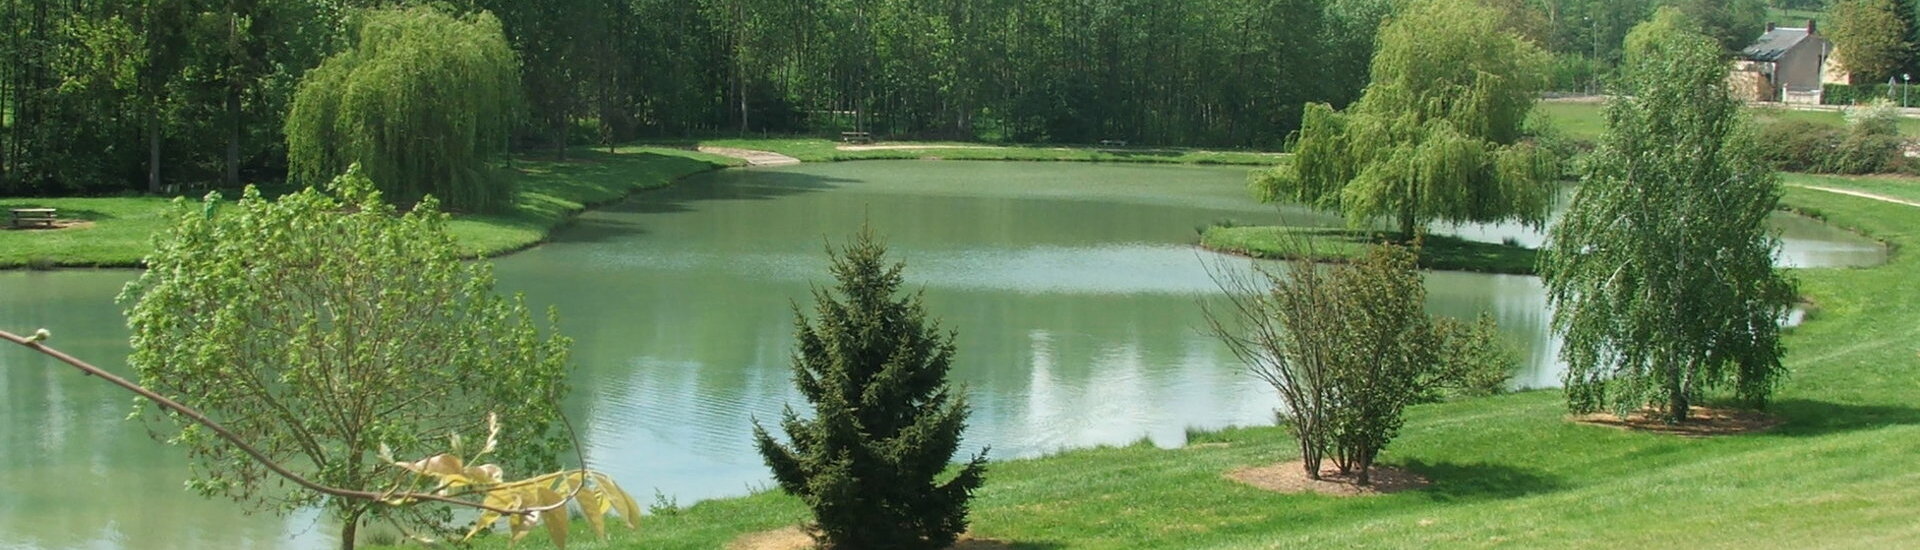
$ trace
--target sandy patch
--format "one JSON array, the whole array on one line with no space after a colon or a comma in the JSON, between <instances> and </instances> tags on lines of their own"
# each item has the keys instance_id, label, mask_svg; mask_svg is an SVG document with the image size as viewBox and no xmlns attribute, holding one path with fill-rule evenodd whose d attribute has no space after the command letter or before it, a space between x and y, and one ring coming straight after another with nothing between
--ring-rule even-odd
<instances>
[{"instance_id":1,"label":"sandy patch","mask_svg":"<svg viewBox=\"0 0 1920 550\"><path fill-rule=\"evenodd\" d=\"M732 541L726 546L727 550L806 550L816 548L813 540L801 527L788 527L780 529L745 535ZM1012 548L1008 543L996 540L975 538L970 535L963 535L949 550L1004 550Z\"/></svg>"},{"instance_id":2,"label":"sandy patch","mask_svg":"<svg viewBox=\"0 0 1920 550\"><path fill-rule=\"evenodd\" d=\"M1322 462L1321 480L1313 480L1306 475L1302 461L1294 460L1283 463L1242 468L1224 474L1229 479L1261 489L1284 493L1312 493L1336 496L1360 496L1393 493L1427 487L1431 482L1420 475L1396 468L1377 465L1373 467L1370 478L1371 485L1357 485L1357 477L1340 474L1330 459Z\"/></svg>"},{"instance_id":3,"label":"sandy patch","mask_svg":"<svg viewBox=\"0 0 1920 550\"><path fill-rule=\"evenodd\" d=\"M1629 430L1695 437L1742 434L1764 432L1782 423L1783 419L1755 411L1694 406L1690 408L1687 421L1679 424L1667 424L1657 411L1645 409L1632 413L1623 419L1611 413L1598 413L1574 416L1569 419L1577 422Z\"/></svg>"},{"instance_id":4,"label":"sandy patch","mask_svg":"<svg viewBox=\"0 0 1920 550\"><path fill-rule=\"evenodd\" d=\"M799 159L774 152L724 147L700 146L695 149L699 152L737 158L746 161L749 166L768 166L797 164L802 163Z\"/></svg>"}]
</instances>

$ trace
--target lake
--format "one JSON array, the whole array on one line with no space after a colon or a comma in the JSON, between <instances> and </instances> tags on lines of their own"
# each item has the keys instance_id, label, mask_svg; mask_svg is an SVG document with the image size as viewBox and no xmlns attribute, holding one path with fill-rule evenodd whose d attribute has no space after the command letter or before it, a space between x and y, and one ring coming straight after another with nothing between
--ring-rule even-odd
<instances>
[{"instance_id":1,"label":"lake","mask_svg":"<svg viewBox=\"0 0 1920 550\"><path fill-rule=\"evenodd\" d=\"M1148 441L1161 446L1181 445L1188 430L1273 423L1276 396L1201 331L1200 301L1217 294L1207 268L1244 269L1245 261L1196 250L1197 229L1215 222L1335 224L1327 215L1255 204L1246 197L1246 168L1054 163L877 161L717 171L583 215L546 245L494 261L502 290L525 293L533 307L560 309L562 331L576 339L569 405L593 467L611 473L643 502L657 492L682 504L771 486L750 441L752 421L774 422L786 406L806 406L788 382L795 305L810 312L812 289L831 284L824 249L870 223L907 267L908 288L923 292L929 313L958 334L952 381L965 387L973 407L966 452L990 444L994 459L1034 456L1063 449ZM150 439L142 426L124 421L134 399L126 392L9 345L0 357L0 548L323 548L336 530L308 511L288 517L244 516L233 503L203 499L185 491L182 453ZM20 333L47 327L64 350L125 373L126 329L114 297L133 271L0 272L0 326ZM1548 387L1558 382L1541 286L1534 277L1440 272L1427 274L1431 311L1467 318L1490 311L1522 354L1516 387ZM1781 215L1774 220L1786 240L1781 263L1803 266L1873 264L1885 258L1879 245L1805 218ZM1515 225L1438 228L1475 239L1538 243L1539 232Z\"/></svg>"}]
</instances>

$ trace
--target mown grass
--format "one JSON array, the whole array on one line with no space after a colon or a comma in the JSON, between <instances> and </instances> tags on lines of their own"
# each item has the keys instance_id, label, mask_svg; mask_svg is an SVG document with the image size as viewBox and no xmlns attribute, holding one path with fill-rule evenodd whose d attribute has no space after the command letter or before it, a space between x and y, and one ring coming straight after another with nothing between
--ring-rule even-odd
<instances>
[{"instance_id":1,"label":"mown grass","mask_svg":"<svg viewBox=\"0 0 1920 550\"><path fill-rule=\"evenodd\" d=\"M1221 477L1228 470L1294 458L1281 428L1253 427L1196 435L1185 449L1159 449L1146 445L1078 450L1038 459L995 462L973 508L973 533L1030 548L1520 547L1865 548L1901 546L1919 538L1920 472L1912 467L1920 448L1920 286L1911 282L1920 260L1903 250L1920 240L1920 209L1803 189L1786 190L1788 204L1896 245L1888 264L1878 267L1798 270L1795 274L1817 311L1786 336L1788 377L1770 410L1786 422L1766 433L1698 439L1634 432L1567 422L1558 392L1540 391L1413 407L1401 437L1384 453L1384 462L1423 473L1435 482L1427 489L1367 499L1275 494L1247 488ZM577 544L581 548L720 548L741 535L802 522L805 512L794 498L775 493L703 502L670 516L646 517L639 532L616 530L610 544ZM505 546L496 536L481 548Z\"/></svg>"},{"instance_id":2,"label":"mown grass","mask_svg":"<svg viewBox=\"0 0 1920 550\"><path fill-rule=\"evenodd\" d=\"M628 147L609 152L579 150L565 161L530 158L518 160L509 168L520 190L513 210L497 215L457 215L451 226L465 252L474 256L491 256L538 244L551 231L585 208L619 199L634 191L664 186L688 174L741 163L736 159L664 148ZM54 207L62 219L86 220L91 224L56 230L0 230L0 268L101 267L136 267L151 248L151 237L168 223L165 213L171 198L137 196L97 198L0 198L0 208Z\"/></svg>"},{"instance_id":3,"label":"mown grass","mask_svg":"<svg viewBox=\"0 0 1920 550\"><path fill-rule=\"evenodd\" d=\"M1555 101L1538 103L1536 109L1539 115L1570 138L1590 142L1597 140L1606 126L1601 112L1602 104L1598 102L1577 102ZM1840 127L1845 124L1844 114L1836 110L1799 110L1776 107L1752 107L1747 111L1756 122L1779 120L1795 120ZM1920 119L1903 117L1898 121L1901 132L1908 136L1920 136Z\"/></svg>"},{"instance_id":4,"label":"mown grass","mask_svg":"<svg viewBox=\"0 0 1920 550\"><path fill-rule=\"evenodd\" d=\"M1329 228L1313 228L1278 226L1212 226L1203 232L1200 245L1212 250L1266 259L1309 259L1345 261L1363 254L1366 245L1393 240L1392 236L1377 232ZM1443 235L1426 235L1418 254L1420 266L1427 269L1515 274L1534 274L1537 257L1536 249L1504 244L1476 242Z\"/></svg>"},{"instance_id":5,"label":"mown grass","mask_svg":"<svg viewBox=\"0 0 1920 550\"><path fill-rule=\"evenodd\" d=\"M875 146L912 146L908 148L862 150L840 150L842 143L825 139L809 138L748 138L666 142L681 146L702 145L771 151L809 162L858 160L938 158L944 160L1026 160L1251 165L1274 165L1284 157L1276 153L1247 151L1219 151L1185 148L1113 147L1049 145L1000 145L960 142L876 142Z\"/></svg>"}]
</instances>

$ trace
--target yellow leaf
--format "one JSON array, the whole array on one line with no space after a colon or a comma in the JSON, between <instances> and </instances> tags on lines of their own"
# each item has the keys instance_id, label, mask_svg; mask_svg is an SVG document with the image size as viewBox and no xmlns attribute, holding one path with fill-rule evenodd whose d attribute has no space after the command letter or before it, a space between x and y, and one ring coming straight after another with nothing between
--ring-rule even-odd
<instances>
[{"instance_id":1,"label":"yellow leaf","mask_svg":"<svg viewBox=\"0 0 1920 550\"><path fill-rule=\"evenodd\" d=\"M423 475L444 478L449 475L458 476L463 473L464 469L460 458L449 454L440 454L417 461L411 462L394 462L395 466Z\"/></svg>"},{"instance_id":2,"label":"yellow leaf","mask_svg":"<svg viewBox=\"0 0 1920 550\"><path fill-rule=\"evenodd\" d=\"M486 485L497 484L502 481L503 473L502 468L495 464L484 464L477 466L468 468L464 471L464 475L471 483Z\"/></svg>"},{"instance_id":3,"label":"yellow leaf","mask_svg":"<svg viewBox=\"0 0 1920 550\"><path fill-rule=\"evenodd\" d=\"M583 515L598 538L604 540L606 539L604 514L611 509L611 505L604 497L599 489L583 489L574 497L581 507Z\"/></svg>"},{"instance_id":4,"label":"yellow leaf","mask_svg":"<svg viewBox=\"0 0 1920 550\"><path fill-rule=\"evenodd\" d=\"M607 498L620 514L629 528L637 529L637 523L639 516L639 507L636 501L607 476L596 472L595 477L597 485L606 491Z\"/></svg>"},{"instance_id":5,"label":"yellow leaf","mask_svg":"<svg viewBox=\"0 0 1920 550\"><path fill-rule=\"evenodd\" d=\"M566 506L559 506L540 513L541 523L544 523L551 539L559 550L564 550L569 522ZM545 506L563 503L565 498L562 494L556 492L551 489L542 487L537 489L540 503L534 506Z\"/></svg>"},{"instance_id":6,"label":"yellow leaf","mask_svg":"<svg viewBox=\"0 0 1920 550\"><path fill-rule=\"evenodd\" d=\"M491 507L503 509L515 509L520 507L520 498L507 491L488 492L483 499L483 504ZM482 531L489 528L500 519L501 514L491 510L482 510L473 527L463 540L468 540Z\"/></svg>"}]
</instances>

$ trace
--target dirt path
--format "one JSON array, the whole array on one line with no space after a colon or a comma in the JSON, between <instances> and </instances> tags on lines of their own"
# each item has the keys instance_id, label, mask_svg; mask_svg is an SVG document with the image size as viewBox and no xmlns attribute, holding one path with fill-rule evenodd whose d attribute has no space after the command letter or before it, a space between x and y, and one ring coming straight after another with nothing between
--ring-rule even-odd
<instances>
[{"instance_id":1,"label":"dirt path","mask_svg":"<svg viewBox=\"0 0 1920 550\"><path fill-rule=\"evenodd\" d=\"M1859 191L1837 188L1820 186L1792 184L1792 186L1802 188L1840 194L1914 207L1920 207L1920 203L1883 195Z\"/></svg>"},{"instance_id":2,"label":"dirt path","mask_svg":"<svg viewBox=\"0 0 1920 550\"><path fill-rule=\"evenodd\" d=\"M751 166L772 166L798 164L803 162L796 158L772 152L755 150L723 147L700 146L696 149L700 152L736 158L744 160Z\"/></svg>"},{"instance_id":3,"label":"dirt path","mask_svg":"<svg viewBox=\"0 0 1920 550\"><path fill-rule=\"evenodd\" d=\"M905 150L926 149L995 149L1000 147L976 145L928 145L906 144L879 144L857 145L844 144L836 146L836 150L845 151Z\"/></svg>"}]
</instances>

